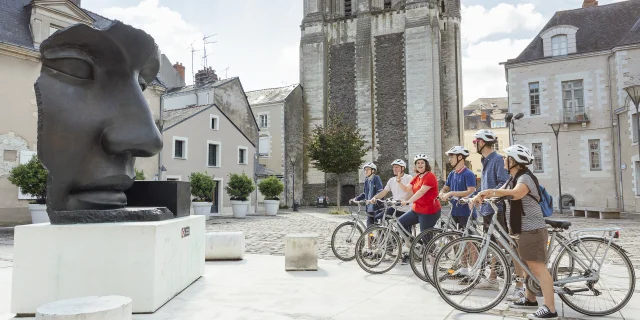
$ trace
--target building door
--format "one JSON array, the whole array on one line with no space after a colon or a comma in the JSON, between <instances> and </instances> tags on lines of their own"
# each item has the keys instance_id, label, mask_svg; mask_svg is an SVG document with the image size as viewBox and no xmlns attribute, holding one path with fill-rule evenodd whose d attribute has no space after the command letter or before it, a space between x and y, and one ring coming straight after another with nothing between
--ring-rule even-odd
<instances>
[{"instance_id":1,"label":"building door","mask_svg":"<svg viewBox=\"0 0 640 320\"><path fill-rule=\"evenodd\" d=\"M354 198L355 196L355 186L353 185L343 185L341 191L341 199L340 204L345 206L349 205L349 200Z\"/></svg>"},{"instance_id":2,"label":"building door","mask_svg":"<svg viewBox=\"0 0 640 320\"><path fill-rule=\"evenodd\" d=\"M221 181L214 180L214 182L213 199L210 213L219 213L221 209L219 206L220 202L219 200L220 194L219 190L220 182Z\"/></svg>"}]
</instances>

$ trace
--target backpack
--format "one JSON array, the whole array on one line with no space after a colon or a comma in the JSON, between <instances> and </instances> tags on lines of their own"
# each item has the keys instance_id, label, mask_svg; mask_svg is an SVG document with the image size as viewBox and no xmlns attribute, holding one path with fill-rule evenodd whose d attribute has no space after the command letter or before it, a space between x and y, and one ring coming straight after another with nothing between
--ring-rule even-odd
<instances>
[{"instance_id":1,"label":"backpack","mask_svg":"<svg viewBox=\"0 0 640 320\"><path fill-rule=\"evenodd\" d=\"M545 218L551 216L553 213L553 200L552 196L550 196L544 187L538 183L537 178L535 178L532 174L528 173L532 177L535 183L538 187L538 191L540 196L540 201L538 201L540 204L542 213ZM530 193L529 194L533 199L537 201Z\"/></svg>"}]
</instances>

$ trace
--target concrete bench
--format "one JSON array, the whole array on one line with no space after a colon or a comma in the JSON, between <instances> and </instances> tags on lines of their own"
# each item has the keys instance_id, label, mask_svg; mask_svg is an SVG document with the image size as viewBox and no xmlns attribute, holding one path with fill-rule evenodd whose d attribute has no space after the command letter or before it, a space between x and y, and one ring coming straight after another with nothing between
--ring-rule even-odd
<instances>
[{"instance_id":1,"label":"concrete bench","mask_svg":"<svg viewBox=\"0 0 640 320\"><path fill-rule=\"evenodd\" d=\"M585 217L589 218L610 219L620 219L620 214L622 210L618 208L593 207L592 207L571 207L572 212L574 217Z\"/></svg>"},{"instance_id":2,"label":"concrete bench","mask_svg":"<svg viewBox=\"0 0 640 320\"><path fill-rule=\"evenodd\" d=\"M243 232L211 232L205 234L205 260L243 260L245 249L245 240Z\"/></svg>"},{"instance_id":3,"label":"concrete bench","mask_svg":"<svg viewBox=\"0 0 640 320\"><path fill-rule=\"evenodd\" d=\"M318 238L317 234L290 234L285 237L285 247L284 251L285 255L285 271L318 271Z\"/></svg>"},{"instance_id":4,"label":"concrete bench","mask_svg":"<svg viewBox=\"0 0 640 320\"><path fill-rule=\"evenodd\" d=\"M132 320L132 299L127 297L119 296L90 296L56 301L45 304L37 308L36 313L36 319L45 320Z\"/></svg>"}]
</instances>

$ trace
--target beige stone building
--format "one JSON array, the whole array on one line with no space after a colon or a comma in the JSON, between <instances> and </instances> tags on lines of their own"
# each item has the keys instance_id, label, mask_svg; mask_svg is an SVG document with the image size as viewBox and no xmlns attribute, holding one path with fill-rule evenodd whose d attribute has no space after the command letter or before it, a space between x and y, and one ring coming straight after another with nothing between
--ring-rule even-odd
<instances>
[{"instance_id":1,"label":"beige stone building","mask_svg":"<svg viewBox=\"0 0 640 320\"><path fill-rule=\"evenodd\" d=\"M470 163L470 168L479 180L482 174L482 170L481 155L477 153L473 142L476 132L481 129L488 129L493 131L498 137L498 141L495 147L499 152L509 146L509 129L505 119L508 108L507 98L481 98L464 107L464 146L469 150L471 154L467 159Z\"/></svg>"},{"instance_id":2,"label":"beige stone building","mask_svg":"<svg viewBox=\"0 0 640 320\"><path fill-rule=\"evenodd\" d=\"M640 83L640 34L637 30L640 16L640 1L635 0L600 6L596 5L556 13L526 49L518 57L505 62L506 75L508 83L510 111L514 113L522 112L526 116L517 124L516 141L532 148L536 157L535 170L540 181L555 198L558 205L558 171L560 172L564 207L574 204L580 206L618 207L628 211L640 211L639 178L640 165L638 161L637 130L633 121L636 116L635 106L631 106L623 87ZM560 129L558 140L559 154L556 154L556 140L550 124L558 124ZM561 164L558 169L557 156Z\"/></svg>"},{"instance_id":3,"label":"beige stone building","mask_svg":"<svg viewBox=\"0 0 640 320\"><path fill-rule=\"evenodd\" d=\"M79 0L12 0L3 2L0 8L0 110L4 116L0 118L0 224L30 223L31 219L27 206L30 196L21 194L7 179L10 170L18 164L27 162L37 153L37 107L34 89L34 84L40 73L41 66L39 48L40 43L56 31L81 22L101 29L109 26L111 20L82 8ZM155 119L159 119L161 98L167 87L178 85L184 85L184 81L173 68L167 58L162 56L161 74L167 74L166 80L158 78L145 90L144 95L153 113ZM157 169L158 157L136 159L136 168L143 170L148 179L152 179Z\"/></svg>"},{"instance_id":4,"label":"beige stone building","mask_svg":"<svg viewBox=\"0 0 640 320\"><path fill-rule=\"evenodd\" d=\"M164 149L160 152L161 166L165 168L161 175L161 180L170 180L189 181L189 174L196 172L205 172L214 178L217 182L214 194L214 213L231 213L230 197L224 190L231 173L245 173L256 182L255 167L257 163L258 126L238 77L219 81L213 70L203 70L196 75L196 84L170 90L163 96L163 135ZM251 196L250 212L257 212L257 190Z\"/></svg>"},{"instance_id":5,"label":"beige stone building","mask_svg":"<svg viewBox=\"0 0 640 320\"><path fill-rule=\"evenodd\" d=\"M270 174L275 175L282 180L285 186L285 194L281 198L281 202L291 207L293 203L293 185L295 181L295 196L298 201L302 199L303 171L302 152L303 152L301 143L303 135L303 116L302 89L299 84L284 87L265 89L247 92L247 97L252 109L259 127L258 157L259 163L267 168ZM258 202L262 202L263 196L258 193ZM294 170L296 177L293 179ZM292 169L295 164L295 170Z\"/></svg>"}]
</instances>

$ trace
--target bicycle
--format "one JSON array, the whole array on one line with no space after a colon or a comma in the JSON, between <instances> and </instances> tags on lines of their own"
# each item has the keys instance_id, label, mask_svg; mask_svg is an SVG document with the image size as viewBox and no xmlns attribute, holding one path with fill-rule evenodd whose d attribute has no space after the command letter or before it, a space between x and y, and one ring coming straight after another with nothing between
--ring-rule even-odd
<instances>
[{"instance_id":1,"label":"bicycle","mask_svg":"<svg viewBox=\"0 0 640 320\"><path fill-rule=\"evenodd\" d=\"M386 200L376 200L384 203L384 207L382 222L381 224L373 224L361 235L356 244L356 260L362 269L373 274L380 274L385 273L392 269L400 259L402 252L402 247L403 243L410 243L413 239L410 232L405 229L399 222L395 214L398 207L401 207L401 201L392 199ZM393 208L393 213L390 218L387 215L387 208ZM375 269L381 266L384 262L388 262L389 266L383 267L382 270Z\"/></svg>"},{"instance_id":2,"label":"bicycle","mask_svg":"<svg viewBox=\"0 0 640 320\"><path fill-rule=\"evenodd\" d=\"M609 315L623 308L633 295L635 284L635 272L625 250L612 241L621 229L615 227L582 229L569 232L569 238L557 236L571 226L571 222L545 219L546 224L550 227L551 239L548 244L551 249L556 239L560 248L551 265L551 275L554 282L554 292L560 295L561 300L574 310L586 315L597 316ZM490 310L502 301L511 285L512 271L504 251L523 268L527 276L524 280L528 290L537 296L541 296L539 281L516 252L517 243L511 238L497 221L497 215L494 215L487 233L483 237L469 236L457 239L444 246L436 256L433 270L434 278L443 281L434 281L435 286L442 298L451 306L461 311L473 313ZM444 287L450 283L449 278L462 264L460 260L466 249L476 249L477 258L467 258L475 261L469 269L468 275L472 281L452 287ZM627 275L629 285L627 289L610 291L602 287L612 280L604 280L602 269L607 253L618 254L613 270L613 283L618 284L623 282L620 278ZM485 291L472 295L472 290L484 279L490 279L492 274L496 276L495 280L498 285L498 295L492 298ZM614 305L604 310L585 309L585 303L573 300L574 296L577 300L581 297L598 299L594 305L601 306L614 299ZM484 199L484 203L488 203L496 210L496 202L507 198ZM489 300L480 306L471 307L467 304L475 300ZM617 303L612 295L621 291L624 295ZM602 232L602 236L584 235L589 232ZM495 233L497 243L491 240L491 235ZM547 253L547 266L552 254ZM595 245L594 249L588 251L589 245ZM569 261L562 265L564 257ZM583 296L579 293L591 293Z\"/></svg>"},{"instance_id":3,"label":"bicycle","mask_svg":"<svg viewBox=\"0 0 640 320\"><path fill-rule=\"evenodd\" d=\"M350 200L350 204L357 204L358 210L354 212L353 207L355 206L349 206L350 214L353 220L342 223L336 227L331 238L331 247L334 254L337 258L343 261L350 261L355 259L355 243L367 228L365 224L360 217L363 205L366 205L366 200L358 201ZM335 244L346 244L347 246L339 246ZM352 243L354 247L347 247Z\"/></svg>"}]
</instances>

